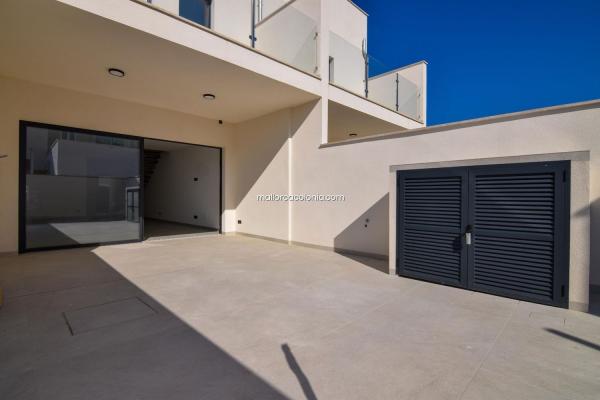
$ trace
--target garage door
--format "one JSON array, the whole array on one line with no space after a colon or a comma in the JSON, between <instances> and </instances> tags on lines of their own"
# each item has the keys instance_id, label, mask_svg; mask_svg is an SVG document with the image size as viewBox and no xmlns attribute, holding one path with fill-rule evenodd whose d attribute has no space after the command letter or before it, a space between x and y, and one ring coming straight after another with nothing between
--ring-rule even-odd
<instances>
[{"instance_id":1,"label":"garage door","mask_svg":"<svg viewBox=\"0 0 600 400\"><path fill-rule=\"evenodd\" d=\"M567 306L568 292L569 163L565 162L550 162L439 169L402 171L398 173L397 252L397 271L399 275L525 300L560 306Z\"/></svg>"}]
</instances>

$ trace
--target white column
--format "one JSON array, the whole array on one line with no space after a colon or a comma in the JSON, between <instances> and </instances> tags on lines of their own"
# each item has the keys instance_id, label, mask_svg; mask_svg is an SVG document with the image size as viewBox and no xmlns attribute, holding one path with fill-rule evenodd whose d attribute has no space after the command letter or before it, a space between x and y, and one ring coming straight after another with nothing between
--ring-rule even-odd
<instances>
[{"instance_id":1,"label":"white column","mask_svg":"<svg viewBox=\"0 0 600 400\"><path fill-rule=\"evenodd\" d=\"M320 0L320 27L319 34L320 38L319 43L319 68L321 79L321 144L327 143L328 139L328 112L329 90L329 29L327 8L327 0Z\"/></svg>"}]
</instances>

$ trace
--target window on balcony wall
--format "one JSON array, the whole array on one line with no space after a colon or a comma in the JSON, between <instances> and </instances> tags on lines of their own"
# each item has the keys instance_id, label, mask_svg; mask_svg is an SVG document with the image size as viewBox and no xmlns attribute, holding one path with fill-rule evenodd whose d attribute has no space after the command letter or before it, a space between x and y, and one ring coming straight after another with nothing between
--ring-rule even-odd
<instances>
[{"instance_id":1,"label":"window on balcony wall","mask_svg":"<svg viewBox=\"0 0 600 400\"><path fill-rule=\"evenodd\" d=\"M210 28L211 26L212 12L211 8L212 4L212 0L179 0L179 14L180 16L197 23Z\"/></svg>"},{"instance_id":2,"label":"window on balcony wall","mask_svg":"<svg viewBox=\"0 0 600 400\"><path fill-rule=\"evenodd\" d=\"M148 3L199 24L210 28L212 23L212 0L146 0Z\"/></svg>"}]
</instances>

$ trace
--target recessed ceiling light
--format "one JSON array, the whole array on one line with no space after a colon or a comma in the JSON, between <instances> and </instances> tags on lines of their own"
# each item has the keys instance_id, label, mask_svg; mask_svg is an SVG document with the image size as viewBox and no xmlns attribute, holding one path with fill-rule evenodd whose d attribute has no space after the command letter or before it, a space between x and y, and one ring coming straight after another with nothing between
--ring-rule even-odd
<instances>
[{"instance_id":1,"label":"recessed ceiling light","mask_svg":"<svg viewBox=\"0 0 600 400\"><path fill-rule=\"evenodd\" d=\"M203 94L203 98L206 100L207 100L211 101L216 99L216 96L215 95L210 93L205 93L207 94Z\"/></svg>"},{"instance_id":2,"label":"recessed ceiling light","mask_svg":"<svg viewBox=\"0 0 600 400\"><path fill-rule=\"evenodd\" d=\"M109 74L116 77L120 77L121 78L125 76L125 72L122 70L115 68L109 68L108 71Z\"/></svg>"}]
</instances>

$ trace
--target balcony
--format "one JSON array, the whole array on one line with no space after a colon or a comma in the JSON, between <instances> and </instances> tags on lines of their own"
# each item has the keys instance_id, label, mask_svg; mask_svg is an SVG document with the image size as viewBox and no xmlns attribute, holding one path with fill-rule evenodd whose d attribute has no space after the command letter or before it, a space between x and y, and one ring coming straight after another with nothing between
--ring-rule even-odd
<instances>
[{"instance_id":1,"label":"balcony","mask_svg":"<svg viewBox=\"0 0 600 400\"><path fill-rule=\"evenodd\" d=\"M217 0L146 0L154 6L223 35L303 72L320 77L319 49L320 45L320 14L321 0L251 0L243 1ZM328 0L329 44L329 72L331 84L400 114L421 124L425 123L424 91L426 67L423 62L396 69L384 67L366 51L367 38L367 15L352 3L346 0ZM371 73L375 71L387 71L376 76Z\"/></svg>"},{"instance_id":2,"label":"balcony","mask_svg":"<svg viewBox=\"0 0 600 400\"><path fill-rule=\"evenodd\" d=\"M244 1L222 0L144 0L150 7L181 18L203 29L207 29L237 43L254 49L266 56L317 78L321 75L321 66L328 61L320 61L321 19L321 0L248 0ZM419 126L425 124L425 83L426 67L424 62L398 69L382 68L373 56L367 53L367 15L349 0L329 0L326 4L328 11L327 23L329 32L324 39L329 41L329 77L332 85L398 114L385 116L385 110L377 113L389 122L405 126L398 117L406 117ZM374 70L387 72L376 75L371 74ZM372 111L362 109L368 113Z\"/></svg>"},{"instance_id":3,"label":"balcony","mask_svg":"<svg viewBox=\"0 0 600 400\"><path fill-rule=\"evenodd\" d=\"M329 62L330 84L372 101L380 105L418 122L425 123L426 119L425 109L426 62L420 62L404 67L392 69L384 65L367 52L367 43L364 38L360 44L352 43L334 32L329 32L330 55ZM387 71L376 75L371 74L372 70Z\"/></svg>"},{"instance_id":4,"label":"balcony","mask_svg":"<svg viewBox=\"0 0 600 400\"><path fill-rule=\"evenodd\" d=\"M212 30L299 70L315 76L319 76L318 45L319 47L320 0L249 0L245 2L216 0L145 0L152 6Z\"/></svg>"},{"instance_id":5,"label":"balcony","mask_svg":"<svg viewBox=\"0 0 600 400\"><path fill-rule=\"evenodd\" d=\"M319 99L322 89L322 82L312 74L303 72L249 47L248 30L243 30L247 40L244 44L143 1L125 0L27 0L0 0L0 48L4 49L0 61L0 76L55 87L197 116L215 121L238 123ZM113 66L125 72L125 78L116 78L107 72ZM278 20L275 16L263 23L259 30ZM204 98L203 94L214 94L216 99L209 101ZM225 4L226 0L220 0L212 4ZM283 17L281 10L276 17Z\"/></svg>"},{"instance_id":6,"label":"balcony","mask_svg":"<svg viewBox=\"0 0 600 400\"><path fill-rule=\"evenodd\" d=\"M352 110L372 122L363 134L422 127L425 121L424 63L369 78L368 72L373 70L363 55L362 42L366 36L367 16L347 0L227 0L194 0L194 7L186 0L107 0L100 1L78 0L6 0L0 4L0 43L6 54L0 61L0 75L199 116L205 118L237 123L326 97L329 103L336 103L329 112L331 121L350 120L345 116ZM106 70L115 66L127 73L125 79L113 80ZM328 96L319 77L331 73ZM338 132L353 133L358 129L342 125ZM217 100L206 102L202 94L214 94ZM327 7L325 22L320 15L321 7ZM327 71L327 54L330 60Z\"/></svg>"}]
</instances>

